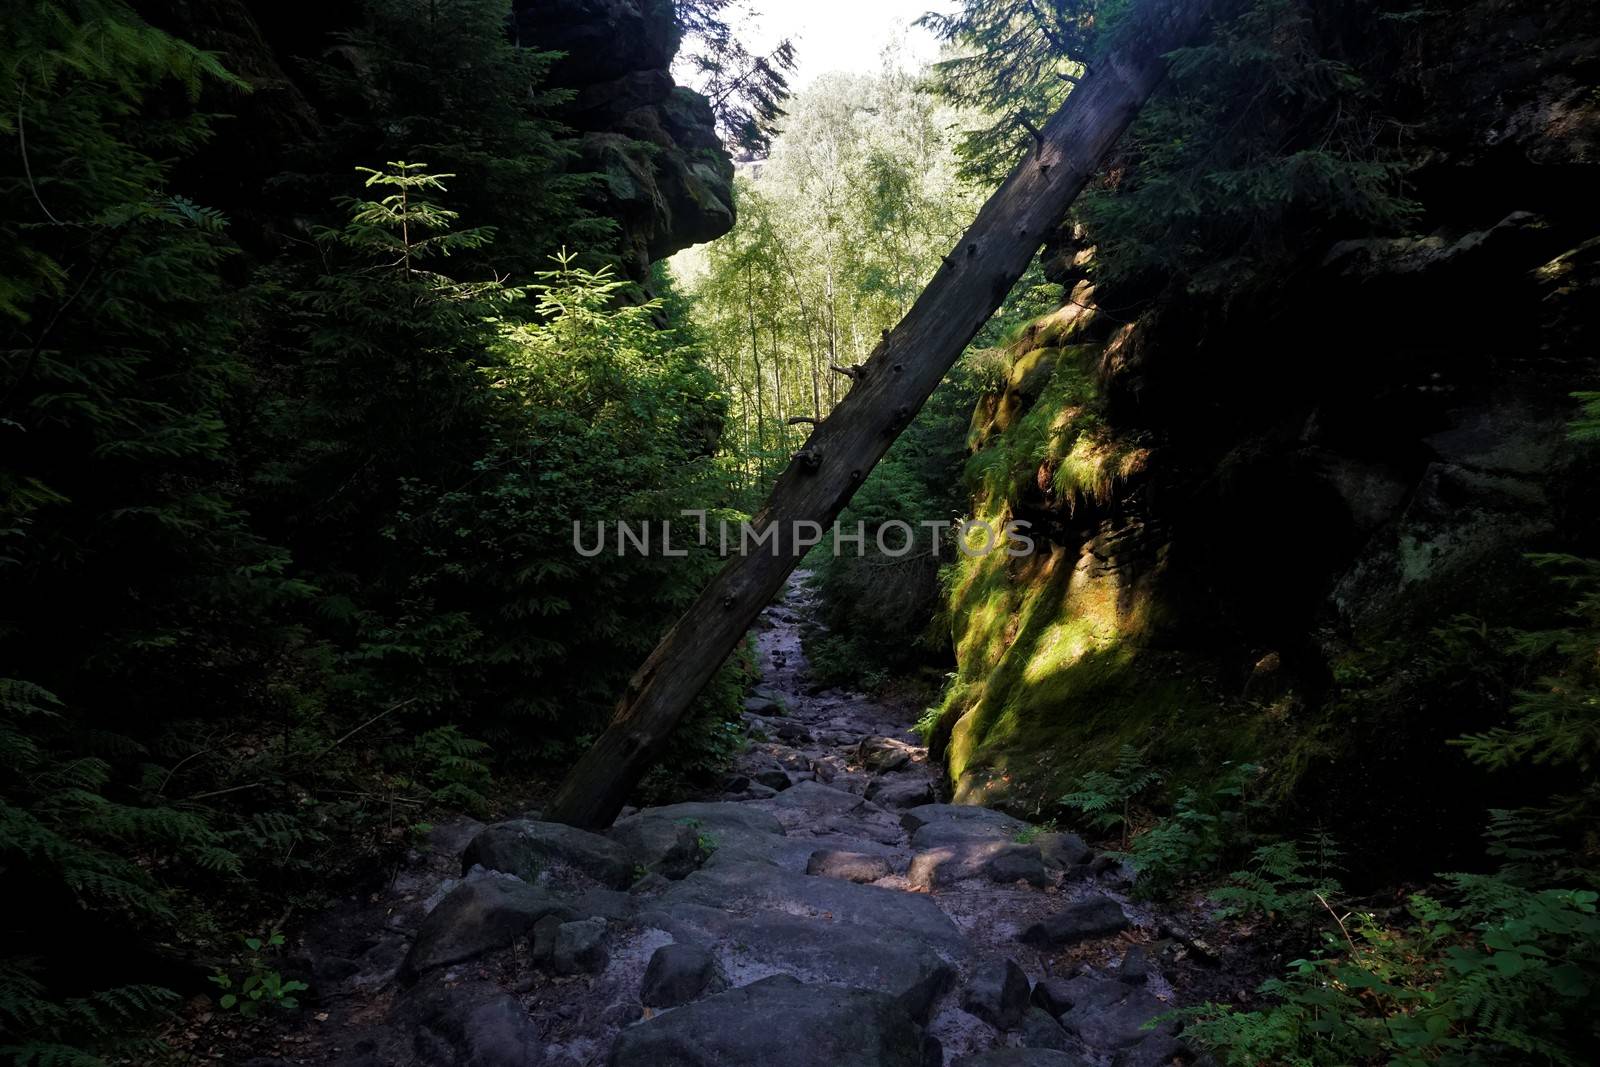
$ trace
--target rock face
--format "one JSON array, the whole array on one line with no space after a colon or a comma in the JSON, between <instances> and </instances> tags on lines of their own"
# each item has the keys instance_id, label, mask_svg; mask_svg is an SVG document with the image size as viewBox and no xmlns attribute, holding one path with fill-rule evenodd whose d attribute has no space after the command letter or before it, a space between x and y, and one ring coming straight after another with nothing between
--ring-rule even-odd
<instances>
[{"instance_id":1,"label":"rock face","mask_svg":"<svg viewBox=\"0 0 1600 1067\"><path fill-rule=\"evenodd\" d=\"M681 42L672 0L517 0L508 5L508 27L521 47L565 53L550 72L546 88L571 91L572 99L555 114L572 133L570 173L595 175L588 207L620 224L624 270L637 281L647 280L651 263L684 248L722 236L733 228L733 164L718 136L712 107L704 96L674 83L671 68ZM207 203L259 222L262 183L294 160L307 141L323 134L335 101L321 94L306 68L327 63L332 39L360 26L359 4L300 5L291 14L237 0L152 0L140 8L153 22L221 55L230 71L243 75L255 91L232 98L227 109L246 121L222 124L207 157L229 176Z\"/></svg>"},{"instance_id":2,"label":"rock face","mask_svg":"<svg viewBox=\"0 0 1600 1067\"><path fill-rule=\"evenodd\" d=\"M732 190L734 166L717 136L712 108L703 96L673 83L670 68L680 41L672 0L517 0L513 21L520 44L565 54L552 71L553 83L578 90L562 118L580 134L578 169L601 175L602 213L621 221L631 256L630 268L636 279L645 277L650 263L691 245L712 240L730 231L734 221Z\"/></svg>"},{"instance_id":3,"label":"rock face","mask_svg":"<svg viewBox=\"0 0 1600 1067\"><path fill-rule=\"evenodd\" d=\"M1382 227L1331 217L1318 236L1284 251L1282 269L1254 272L1244 256L1204 285L1186 276L1109 281L1082 231L1064 227L1048 266L1072 302L1029 327L1010 350L1006 376L975 411L970 445L994 450L1036 413L1065 444L974 512L1002 505L1043 532L1036 557L1010 566L1002 584L975 575L949 605L961 636L963 693L932 735L956 780L955 799L1024 810L1055 798L1082 772L1103 768L1124 740L1171 767L1202 751L1237 753L1268 766L1269 787L1362 827L1361 875L1438 870L1478 853L1479 826L1444 807L1476 772L1450 760L1416 762L1415 751L1439 753L1464 721L1504 713L1487 698L1442 724L1430 704L1436 694L1412 667L1435 631L1463 612L1499 625L1543 629L1556 594L1525 556L1554 545L1583 556L1600 554L1593 475L1564 433L1576 409L1570 393L1600 386L1595 324L1600 322L1600 243L1591 190L1600 185L1600 103L1588 89L1600 74L1600 7L1525 0L1463 0L1394 46L1348 40L1335 17L1314 32L1312 46L1353 64L1374 87L1376 112L1408 126L1406 194L1421 207L1414 219ZM1314 746L1315 762L1278 758ZM1481 63L1483 78L1459 77Z\"/></svg>"},{"instance_id":4,"label":"rock face","mask_svg":"<svg viewBox=\"0 0 1600 1067\"><path fill-rule=\"evenodd\" d=\"M891 996L863 990L809 985L780 974L655 1017L622 1032L610 1059L611 1067L726 1067L733 1064L759 1064L768 1067L921 1067L926 1064L924 1034Z\"/></svg>"}]
</instances>

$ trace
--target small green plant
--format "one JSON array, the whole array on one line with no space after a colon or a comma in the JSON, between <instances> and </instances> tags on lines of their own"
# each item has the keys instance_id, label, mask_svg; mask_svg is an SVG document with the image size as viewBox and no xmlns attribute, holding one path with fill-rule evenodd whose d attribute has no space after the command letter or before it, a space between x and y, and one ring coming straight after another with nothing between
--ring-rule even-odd
<instances>
[{"instance_id":1,"label":"small green plant","mask_svg":"<svg viewBox=\"0 0 1600 1067\"><path fill-rule=\"evenodd\" d=\"M1142 754L1131 745L1122 745L1117 763L1111 770L1090 772L1079 779L1075 790L1061 798L1060 804L1082 814L1094 830L1102 832L1116 831L1119 835L1122 849L1128 849L1132 803L1139 795L1161 781L1160 773L1146 765Z\"/></svg>"},{"instance_id":2,"label":"small green plant","mask_svg":"<svg viewBox=\"0 0 1600 1067\"><path fill-rule=\"evenodd\" d=\"M1014 842L1021 844L1029 844L1033 842L1040 836L1044 834L1057 832L1057 825L1055 819L1048 819L1040 823L1029 824L1017 832L1014 836Z\"/></svg>"},{"instance_id":3,"label":"small green plant","mask_svg":"<svg viewBox=\"0 0 1600 1067\"><path fill-rule=\"evenodd\" d=\"M1216 869L1226 856L1238 849L1248 836L1248 784L1260 769L1254 764L1227 765L1205 788L1186 787L1178 793L1171 815L1137 836L1129 849L1130 861L1137 873L1136 890L1146 898L1164 898L1185 877Z\"/></svg>"},{"instance_id":4,"label":"small green plant","mask_svg":"<svg viewBox=\"0 0 1600 1067\"><path fill-rule=\"evenodd\" d=\"M1304 847L1296 841L1280 841L1260 846L1252 854L1249 866L1230 875L1231 884L1212 893L1212 898L1223 905L1225 915L1258 916L1267 920L1308 919L1321 912L1328 900L1339 893L1341 887L1329 874L1340 853L1330 836L1318 833Z\"/></svg>"},{"instance_id":5,"label":"small green plant","mask_svg":"<svg viewBox=\"0 0 1600 1067\"><path fill-rule=\"evenodd\" d=\"M1412 897L1409 922L1386 923L1367 913L1335 917L1337 930L1325 933L1325 948L1316 958L1296 960L1285 977L1266 981L1259 989L1279 1002L1261 1011L1239 1012L1213 1003L1184 1013L1193 1020L1184 1033L1229 1065L1292 1064L1313 1067L1375 1063L1420 1067L1424 1064L1579 1064L1592 1062L1581 1049L1594 1048L1600 1035L1591 1006L1600 985L1600 924L1594 891L1569 889L1527 890L1494 875L1452 875L1452 903L1423 896Z\"/></svg>"},{"instance_id":6,"label":"small green plant","mask_svg":"<svg viewBox=\"0 0 1600 1067\"><path fill-rule=\"evenodd\" d=\"M223 991L218 1003L223 1010L236 1010L244 1018L254 1018L265 1008L276 1010L292 1010L299 1007L297 993L309 988L305 982L284 979L280 972L269 964L286 941L281 933L274 932L265 937L243 937L242 942L248 953L243 960L245 971L236 984L233 975L227 971L219 970L208 979Z\"/></svg>"}]
</instances>

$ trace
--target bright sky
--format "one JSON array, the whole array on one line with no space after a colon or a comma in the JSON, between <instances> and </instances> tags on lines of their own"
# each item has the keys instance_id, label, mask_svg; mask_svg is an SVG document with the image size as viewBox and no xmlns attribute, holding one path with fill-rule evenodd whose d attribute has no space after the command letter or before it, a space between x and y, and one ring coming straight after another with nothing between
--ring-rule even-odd
<instances>
[{"instance_id":1,"label":"bright sky","mask_svg":"<svg viewBox=\"0 0 1600 1067\"><path fill-rule=\"evenodd\" d=\"M921 63L936 58L938 43L928 31L911 26L927 10L948 11L959 5L953 0L751 0L759 14L758 31L750 35L752 45L769 47L786 36L796 40L798 68L792 87L802 89L820 75L837 70L868 74L880 69L880 54L889 43L904 39L906 62Z\"/></svg>"}]
</instances>

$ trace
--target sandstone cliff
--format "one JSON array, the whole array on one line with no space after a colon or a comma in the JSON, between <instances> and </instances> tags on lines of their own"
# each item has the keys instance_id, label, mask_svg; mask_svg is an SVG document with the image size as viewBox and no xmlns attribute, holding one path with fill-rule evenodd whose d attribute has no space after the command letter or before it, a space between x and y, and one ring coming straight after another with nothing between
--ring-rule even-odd
<instances>
[{"instance_id":1,"label":"sandstone cliff","mask_svg":"<svg viewBox=\"0 0 1600 1067\"><path fill-rule=\"evenodd\" d=\"M1595 552L1596 493L1572 465L1570 392L1597 387L1594 323L1600 320L1600 101L1600 29L1591 10L1481 1L1420 44L1382 103L1415 137L1411 193L1422 207L1406 235L1362 235L1301 250L1278 277L1218 293L1174 283L1147 293L1095 291L1092 251L1064 233L1049 264L1072 302L1024 332L1009 349L1009 382L979 406L972 428L978 512L1029 518L1048 533L1048 551L1032 559L967 565L950 594L960 672L935 734L960 798L1047 811L1073 778L1132 744L1169 767L1262 759L1271 789L1306 819L1363 827L1361 863L1443 866L1471 843L1418 832L1447 821L1438 807L1465 787L1493 791L1444 741L1475 727L1471 672L1443 658L1433 633L1459 616L1505 621L1548 609L1555 594L1524 558L1532 550ZM1391 61L1356 43L1349 56L1358 67ZM1394 858L1387 850L1422 840L1435 854ZM1413 752L1438 754L1418 768Z\"/></svg>"}]
</instances>

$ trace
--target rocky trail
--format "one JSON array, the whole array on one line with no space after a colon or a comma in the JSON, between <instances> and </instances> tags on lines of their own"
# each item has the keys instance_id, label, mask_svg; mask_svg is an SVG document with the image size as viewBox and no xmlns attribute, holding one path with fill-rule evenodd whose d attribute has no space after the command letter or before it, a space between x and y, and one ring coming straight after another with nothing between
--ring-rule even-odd
<instances>
[{"instance_id":1,"label":"rocky trail","mask_svg":"<svg viewBox=\"0 0 1600 1067\"><path fill-rule=\"evenodd\" d=\"M628 812L603 836L528 817L486 826L466 820L442 827L367 907L380 925L341 924L308 931L303 948L319 999L313 1020L272 1042L275 1054L243 1061L250 1067L311 1063L460 1067L732 1067L1145 1066L1194 1061L1171 1022L1146 1025L1176 1007L1169 974L1193 965L1201 946L1125 898L1126 872L1070 834L1043 831L995 810L937 803L937 773L900 712L853 693L812 690L798 632L810 601L793 582L765 613L758 639L765 682L745 704L750 745L718 798Z\"/></svg>"}]
</instances>

